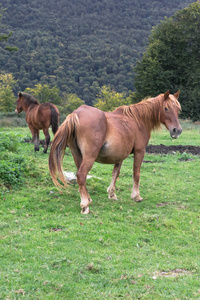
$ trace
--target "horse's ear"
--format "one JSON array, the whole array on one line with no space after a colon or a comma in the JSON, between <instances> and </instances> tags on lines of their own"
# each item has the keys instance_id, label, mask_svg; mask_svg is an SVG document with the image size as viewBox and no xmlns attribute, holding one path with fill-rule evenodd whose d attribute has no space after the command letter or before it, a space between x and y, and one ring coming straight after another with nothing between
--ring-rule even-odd
<instances>
[{"instance_id":1,"label":"horse's ear","mask_svg":"<svg viewBox=\"0 0 200 300\"><path fill-rule=\"evenodd\" d=\"M170 93L169 90L165 92L164 96L164 100L166 100L169 96Z\"/></svg>"},{"instance_id":2,"label":"horse's ear","mask_svg":"<svg viewBox=\"0 0 200 300\"><path fill-rule=\"evenodd\" d=\"M22 92L18 93L19 98L23 97L22 96L22 93L20 93Z\"/></svg>"},{"instance_id":3,"label":"horse's ear","mask_svg":"<svg viewBox=\"0 0 200 300\"><path fill-rule=\"evenodd\" d=\"M174 95L175 98L178 99L180 94L180 90L178 90Z\"/></svg>"}]
</instances>

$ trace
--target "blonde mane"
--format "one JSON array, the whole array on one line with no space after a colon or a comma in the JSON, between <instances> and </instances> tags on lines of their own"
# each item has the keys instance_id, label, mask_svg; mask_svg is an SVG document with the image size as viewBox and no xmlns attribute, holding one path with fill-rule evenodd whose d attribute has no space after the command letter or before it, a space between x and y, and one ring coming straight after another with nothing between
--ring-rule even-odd
<instances>
[{"instance_id":1,"label":"blonde mane","mask_svg":"<svg viewBox=\"0 0 200 300\"><path fill-rule=\"evenodd\" d=\"M160 95L154 98L149 98L145 99L138 103L129 105L130 106L125 106L125 105L120 107L115 110L116 112L119 108L123 113L123 114L131 118L134 118L138 124L139 125L141 121L143 121L147 127L153 129L153 130L159 128L161 124L160 119L160 115L162 111L163 107L164 98L164 94L160 94ZM176 107L179 111L181 110L181 106L179 102L174 96L170 94L168 98L165 101L165 106L169 109L173 109Z\"/></svg>"}]
</instances>

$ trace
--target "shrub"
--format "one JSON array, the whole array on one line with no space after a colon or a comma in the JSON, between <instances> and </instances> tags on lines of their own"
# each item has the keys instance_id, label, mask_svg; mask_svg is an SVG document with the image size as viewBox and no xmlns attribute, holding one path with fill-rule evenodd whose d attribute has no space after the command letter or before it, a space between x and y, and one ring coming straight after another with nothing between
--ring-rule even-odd
<instances>
[{"instance_id":1,"label":"shrub","mask_svg":"<svg viewBox=\"0 0 200 300\"><path fill-rule=\"evenodd\" d=\"M0 185L5 187L10 188L18 186L23 183L23 177L27 168L27 165L25 160L22 156L17 154L20 144L19 144L24 138L23 136L17 135L13 133L1 133L0 136Z\"/></svg>"},{"instance_id":2,"label":"shrub","mask_svg":"<svg viewBox=\"0 0 200 300\"><path fill-rule=\"evenodd\" d=\"M6 150L13 152L17 152L18 146L18 144L21 139L20 137L12 133L1 133L0 136L0 152L2 152Z\"/></svg>"},{"instance_id":3,"label":"shrub","mask_svg":"<svg viewBox=\"0 0 200 300\"><path fill-rule=\"evenodd\" d=\"M25 172L26 168L26 166L25 159L22 157L14 155L9 155L9 160L6 154L0 161L0 179L1 185L3 185L9 188L18 186L23 183L23 176Z\"/></svg>"}]
</instances>

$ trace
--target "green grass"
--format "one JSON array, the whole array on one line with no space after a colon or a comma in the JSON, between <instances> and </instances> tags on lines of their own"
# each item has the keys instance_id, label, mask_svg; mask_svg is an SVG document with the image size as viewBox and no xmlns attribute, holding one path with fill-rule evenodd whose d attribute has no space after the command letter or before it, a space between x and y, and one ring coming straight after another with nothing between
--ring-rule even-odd
<instances>
[{"instance_id":1,"label":"green grass","mask_svg":"<svg viewBox=\"0 0 200 300\"><path fill-rule=\"evenodd\" d=\"M143 163L141 171L141 179L140 192L144 200L140 203L135 203L130 199L132 184L132 155L124 161L117 185L118 202L108 199L106 190L111 181L112 167L95 163L89 174L95 176L87 181L87 186L94 203L90 206L92 213L88 215L80 215L80 199L77 185L70 185L67 190L60 191L54 187L48 171L48 155L44 155L41 148L39 153L34 153L33 144L24 143L23 138L30 134L28 128L17 128L13 129L1 128L0 133L21 135L14 154L7 151L7 155L17 155L23 157L27 171L22 175L23 183L12 189L8 189L1 185L0 200L0 299L153 299L200 299L200 258L199 253L200 231L200 190L199 186L200 178L200 157L177 153L173 155L152 155L146 154L145 159L153 163ZM195 125L184 131L178 140L178 144L189 145L199 145L199 127ZM171 145L172 141L167 131L163 130L153 135L151 141L155 144ZM64 171L76 171L71 153L67 149L64 164Z\"/></svg>"}]
</instances>

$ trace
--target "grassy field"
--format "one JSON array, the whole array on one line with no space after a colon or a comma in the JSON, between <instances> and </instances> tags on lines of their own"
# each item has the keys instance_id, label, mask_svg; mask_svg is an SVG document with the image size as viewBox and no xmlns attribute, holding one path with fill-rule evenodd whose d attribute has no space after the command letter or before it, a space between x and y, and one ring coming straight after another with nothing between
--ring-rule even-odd
<instances>
[{"instance_id":1,"label":"grassy field","mask_svg":"<svg viewBox=\"0 0 200 300\"><path fill-rule=\"evenodd\" d=\"M95 164L90 172L93 177L86 182L93 201L91 208L92 213L88 215L80 215L80 199L77 185L70 185L67 190L59 191L53 184L48 171L48 155L44 155L41 148L39 153L34 153L34 146L24 142L24 138L31 135L28 128L0 128L0 135L0 253L0 299L126 299L200 299L200 256L199 252L200 238L200 157L188 154L154 155L146 155L144 159L152 163L142 163L140 193L144 200L140 203L135 203L131 199L133 157L131 155L123 164L117 186L118 201L109 200L106 190L111 180L112 166ZM200 145L200 125L195 125L189 122L183 122L183 132L178 140L172 140L167 131L163 129L152 135L151 144L164 144ZM76 172L71 153L67 149L64 161L64 170Z\"/></svg>"}]
</instances>

